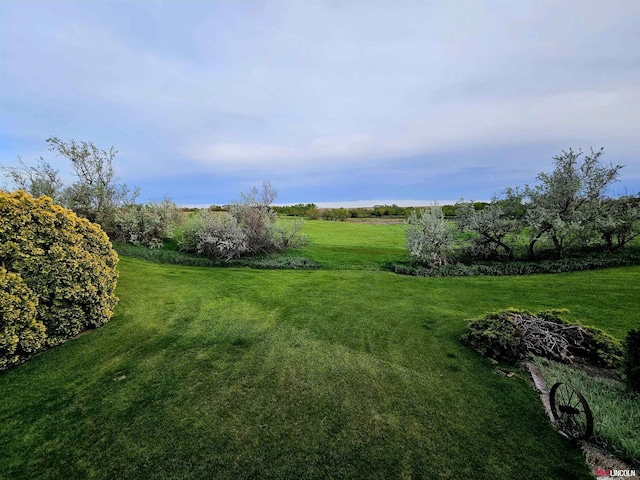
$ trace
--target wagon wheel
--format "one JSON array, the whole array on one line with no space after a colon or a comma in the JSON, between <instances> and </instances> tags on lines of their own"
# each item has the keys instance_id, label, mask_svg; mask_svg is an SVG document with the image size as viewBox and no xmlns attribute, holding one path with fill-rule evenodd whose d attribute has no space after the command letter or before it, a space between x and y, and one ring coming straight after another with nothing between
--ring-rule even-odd
<instances>
[{"instance_id":1,"label":"wagon wheel","mask_svg":"<svg viewBox=\"0 0 640 480\"><path fill-rule=\"evenodd\" d=\"M592 413L585 399L581 393L571 385L559 382L553 385L550 391L549 396L550 404L553 416L559 429L571 439L575 440L588 438L593 433L593 418Z\"/></svg>"}]
</instances>

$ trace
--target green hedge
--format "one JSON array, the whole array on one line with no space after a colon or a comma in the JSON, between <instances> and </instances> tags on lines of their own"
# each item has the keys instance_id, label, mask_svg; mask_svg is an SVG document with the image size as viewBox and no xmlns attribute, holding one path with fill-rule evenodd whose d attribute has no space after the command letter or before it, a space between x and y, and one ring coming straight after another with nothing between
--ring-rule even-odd
<instances>
[{"instance_id":1,"label":"green hedge","mask_svg":"<svg viewBox=\"0 0 640 480\"><path fill-rule=\"evenodd\" d=\"M640 265L640 251L636 249L629 249L615 254L603 254L557 260L496 262L476 263L468 264L464 263L436 266L427 266L412 262L390 262L383 264L382 269L404 275L427 277L445 277L468 276L501 276L572 272L624 266Z\"/></svg>"}]
</instances>

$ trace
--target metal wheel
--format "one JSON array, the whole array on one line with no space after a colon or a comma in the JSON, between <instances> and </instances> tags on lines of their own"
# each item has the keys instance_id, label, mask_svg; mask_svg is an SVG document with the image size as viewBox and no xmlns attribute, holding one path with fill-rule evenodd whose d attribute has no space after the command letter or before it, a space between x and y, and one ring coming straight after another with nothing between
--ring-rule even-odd
<instances>
[{"instance_id":1,"label":"metal wheel","mask_svg":"<svg viewBox=\"0 0 640 480\"><path fill-rule=\"evenodd\" d=\"M588 438L593 432L593 418L592 413L586 401L580 392L572 386L568 384L559 382L553 385L550 391L549 396L550 404L553 416L560 431L570 438L575 440Z\"/></svg>"}]
</instances>

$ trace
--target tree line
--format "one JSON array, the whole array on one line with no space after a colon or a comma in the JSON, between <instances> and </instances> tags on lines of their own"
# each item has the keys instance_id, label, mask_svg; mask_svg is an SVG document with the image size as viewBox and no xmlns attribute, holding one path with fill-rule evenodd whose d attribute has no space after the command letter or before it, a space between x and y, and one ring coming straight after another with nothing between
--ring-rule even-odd
<instances>
[{"instance_id":1,"label":"tree line","mask_svg":"<svg viewBox=\"0 0 640 480\"><path fill-rule=\"evenodd\" d=\"M321 219L336 221L344 221L351 218L408 218L411 213L417 208L415 207L401 207L396 204L388 205L374 205L373 207L341 208L325 208L319 209L315 204L311 203L305 204L300 203L295 205L285 206L274 206L273 209L280 215L304 217L311 220ZM457 205L445 205L441 207L445 218L455 218L457 209ZM487 202L473 202L473 209L480 210L485 208L490 204Z\"/></svg>"},{"instance_id":2,"label":"tree line","mask_svg":"<svg viewBox=\"0 0 640 480\"><path fill-rule=\"evenodd\" d=\"M483 208L477 210L473 202L460 201L457 205L454 228L446 222L443 209L437 205L411 214L408 219L407 246L412 257L419 262L432 265L443 265L463 258L502 260L513 260L520 256L532 260L549 251L557 258L588 250L613 252L627 245L640 235L640 194L613 197L606 195L612 184L618 181L622 165L616 164L602 165L603 149L592 151L588 154L570 149L553 158L555 167L552 173L541 172L536 178L537 184L506 189Z\"/></svg>"}]
</instances>

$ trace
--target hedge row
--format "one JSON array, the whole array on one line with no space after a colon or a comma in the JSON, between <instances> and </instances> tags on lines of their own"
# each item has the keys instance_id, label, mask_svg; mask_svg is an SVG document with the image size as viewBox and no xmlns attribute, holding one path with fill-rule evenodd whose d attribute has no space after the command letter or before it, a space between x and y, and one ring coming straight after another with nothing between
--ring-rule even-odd
<instances>
[{"instance_id":1,"label":"hedge row","mask_svg":"<svg viewBox=\"0 0 640 480\"><path fill-rule=\"evenodd\" d=\"M640 265L640 250L630 250L613 254L606 254L577 258L567 258L559 260L548 260L533 262L516 261L510 262L480 263L469 264L461 263L429 267L415 263L388 262L383 265L383 269L404 275L427 277L475 276L479 275L494 276L524 275L550 273L562 273L614 267Z\"/></svg>"}]
</instances>

